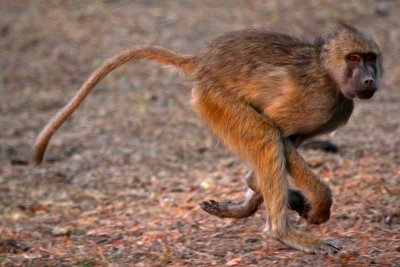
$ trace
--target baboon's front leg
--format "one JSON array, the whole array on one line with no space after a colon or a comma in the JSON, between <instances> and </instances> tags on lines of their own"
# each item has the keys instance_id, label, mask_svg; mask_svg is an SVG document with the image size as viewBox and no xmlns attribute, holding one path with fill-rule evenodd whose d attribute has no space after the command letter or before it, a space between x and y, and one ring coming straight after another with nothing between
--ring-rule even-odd
<instances>
[{"instance_id":1,"label":"baboon's front leg","mask_svg":"<svg viewBox=\"0 0 400 267\"><path fill-rule=\"evenodd\" d=\"M311 205L311 209L305 213L308 223L319 224L327 221L330 216L330 208L332 204L332 200L331 191L325 183L316 177L307 164L289 140L284 140L286 151L285 155L286 155L287 168L293 179L296 186L302 190Z\"/></svg>"}]
</instances>

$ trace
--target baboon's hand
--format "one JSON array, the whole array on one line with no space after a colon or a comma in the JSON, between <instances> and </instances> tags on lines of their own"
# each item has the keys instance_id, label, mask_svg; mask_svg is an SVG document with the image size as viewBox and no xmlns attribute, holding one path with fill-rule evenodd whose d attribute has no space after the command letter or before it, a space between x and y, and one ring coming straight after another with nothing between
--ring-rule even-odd
<instances>
[{"instance_id":1,"label":"baboon's hand","mask_svg":"<svg viewBox=\"0 0 400 267\"><path fill-rule=\"evenodd\" d=\"M306 217L308 223L313 224L321 224L329 220L330 216L330 208L322 210L321 209L317 209L313 207L311 207L311 210L305 215L305 219Z\"/></svg>"},{"instance_id":2,"label":"baboon's hand","mask_svg":"<svg viewBox=\"0 0 400 267\"><path fill-rule=\"evenodd\" d=\"M306 218L309 211L310 211L311 207L309 203L302 193L301 191L293 189L289 189L289 199L288 201L289 209L296 211L301 217Z\"/></svg>"},{"instance_id":3,"label":"baboon's hand","mask_svg":"<svg viewBox=\"0 0 400 267\"><path fill-rule=\"evenodd\" d=\"M301 191L293 189L289 189L289 199L288 203L289 205L289 209L296 211L300 216L306 219L308 223L315 224L320 224L326 222L330 217L330 213L331 201L330 197L322 198L325 201L315 201L311 204L306 198Z\"/></svg>"},{"instance_id":4,"label":"baboon's hand","mask_svg":"<svg viewBox=\"0 0 400 267\"><path fill-rule=\"evenodd\" d=\"M326 186L326 190L322 191L319 192L319 194L315 194L316 198L310 200L311 206L311 210L307 213L306 218L308 223L315 224L320 224L325 222L329 220L330 216L330 209L332 205L332 198L330 189Z\"/></svg>"}]
</instances>

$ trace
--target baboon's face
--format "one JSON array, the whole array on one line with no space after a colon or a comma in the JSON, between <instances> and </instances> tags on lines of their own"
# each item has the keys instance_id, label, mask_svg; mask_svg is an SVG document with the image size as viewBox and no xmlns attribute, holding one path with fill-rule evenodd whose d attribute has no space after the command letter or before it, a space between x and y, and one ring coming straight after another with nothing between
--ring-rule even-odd
<instances>
[{"instance_id":1,"label":"baboon's face","mask_svg":"<svg viewBox=\"0 0 400 267\"><path fill-rule=\"evenodd\" d=\"M379 74L378 57L376 54L371 52L372 53L352 53L348 54L345 58L346 66L344 77L344 84L342 87L343 94L347 97L352 99L356 97L360 99L367 99L371 98L374 94L378 87L378 78Z\"/></svg>"}]
</instances>

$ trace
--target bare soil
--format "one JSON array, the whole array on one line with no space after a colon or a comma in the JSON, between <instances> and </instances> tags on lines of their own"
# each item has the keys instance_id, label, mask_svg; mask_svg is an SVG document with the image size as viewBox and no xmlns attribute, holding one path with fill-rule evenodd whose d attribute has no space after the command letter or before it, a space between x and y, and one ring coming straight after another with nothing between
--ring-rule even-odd
<instances>
[{"instance_id":1,"label":"bare soil","mask_svg":"<svg viewBox=\"0 0 400 267\"><path fill-rule=\"evenodd\" d=\"M273 264L279 266L400 266L400 64L400 2L364 0L352 1L262 1L210 0L194 1L106 0L68 1L56 0L46 1L0 0L0 266L268 266ZM263 230L266 213L261 209L255 216L243 220L221 219L208 215L199 208L198 203L209 198L240 200L243 196L242 177L248 168L225 149L196 116L190 106L190 83L171 69L146 62L127 64L111 74L97 87L84 104L53 138L44 164L38 167L30 165L30 150L36 135L54 113L67 102L81 84L102 61L125 48L138 44L157 44L185 54L196 53L214 38L228 31L254 27L261 27L313 37L332 28L338 18L358 27L375 38L384 52L385 73L381 88L372 101L357 101L355 111L348 125L327 138L337 144L341 150L336 154L301 149L302 153L317 174L331 185L334 195L333 215L328 222L319 226L309 226L293 212L292 219L297 228L317 234L343 240L344 249L336 255L309 255L289 248L267 237Z\"/></svg>"}]
</instances>

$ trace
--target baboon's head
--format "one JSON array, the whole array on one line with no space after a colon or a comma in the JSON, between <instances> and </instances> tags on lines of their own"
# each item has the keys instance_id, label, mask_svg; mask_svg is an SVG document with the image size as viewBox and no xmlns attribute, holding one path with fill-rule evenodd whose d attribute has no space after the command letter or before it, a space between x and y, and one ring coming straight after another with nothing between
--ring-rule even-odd
<instances>
[{"instance_id":1,"label":"baboon's head","mask_svg":"<svg viewBox=\"0 0 400 267\"><path fill-rule=\"evenodd\" d=\"M323 65L327 70L337 84L339 89L346 98L352 99L356 97L362 99L370 99L378 88L378 81L382 74L381 53L379 48L372 38L367 35L362 33L352 26L345 24L340 24L338 29L333 33L321 37L316 40L316 47Z\"/></svg>"}]
</instances>

